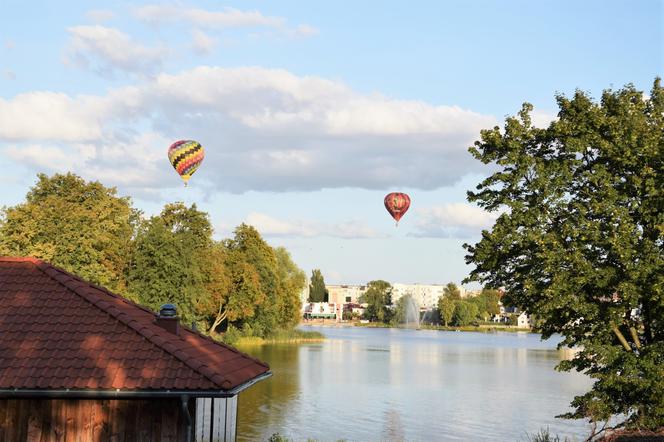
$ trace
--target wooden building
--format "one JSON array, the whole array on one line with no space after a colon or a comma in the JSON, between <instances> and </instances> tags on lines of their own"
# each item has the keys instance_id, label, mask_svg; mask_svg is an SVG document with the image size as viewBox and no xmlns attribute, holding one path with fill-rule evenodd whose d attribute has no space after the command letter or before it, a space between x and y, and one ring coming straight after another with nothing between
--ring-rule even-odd
<instances>
[{"instance_id":1,"label":"wooden building","mask_svg":"<svg viewBox=\"0 0 664 442\"><path fill-rule=\"evenodd\" d=\"M0 442L29 441L232 441L236 438L237 396L241 391L272 374L266 364L224 344L212 340L180 324L173 306L165 305L158 314L37 259L0 257Z\"/></svg>"}]
</instances>

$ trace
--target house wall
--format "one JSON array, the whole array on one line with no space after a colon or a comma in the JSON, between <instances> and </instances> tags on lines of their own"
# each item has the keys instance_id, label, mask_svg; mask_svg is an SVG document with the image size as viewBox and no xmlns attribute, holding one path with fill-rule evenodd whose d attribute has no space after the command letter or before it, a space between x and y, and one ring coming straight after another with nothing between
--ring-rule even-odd
<instances>
[{"instance_id":1,"label":"house wall","mask_svg":"<svg viewBox=\"0 0 664 442\"><path fill-rule=\"evenodd\" d=\"M180 399L130 400L87 400L65 399L0 399L0 442L28 441L43 442L59 441L64 442L90 442L115 441L119 442L140 441L186 441L186 419L182 412ZM190 416L194 416L195 399L190 399Z\"/></svg>"}]
</instances>

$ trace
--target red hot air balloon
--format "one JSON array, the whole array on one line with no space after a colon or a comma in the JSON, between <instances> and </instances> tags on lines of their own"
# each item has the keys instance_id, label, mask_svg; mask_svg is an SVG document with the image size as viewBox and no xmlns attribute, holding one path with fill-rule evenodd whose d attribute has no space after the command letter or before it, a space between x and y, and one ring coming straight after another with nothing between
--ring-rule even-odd
<instances>
[{"instance_id":1,"label":"red hot air balloon","mask_svg":"<svg viewBox=\"0 0 664 442\"><path fill-rule=\"evenodd\" d=\"M407 194L403 193L394 192L389 194L385 196L384 203L387 210L390 214L396 221L398 226L399 221L409 208L410 204L410 198Z\"/></svg>"}]
</instances>

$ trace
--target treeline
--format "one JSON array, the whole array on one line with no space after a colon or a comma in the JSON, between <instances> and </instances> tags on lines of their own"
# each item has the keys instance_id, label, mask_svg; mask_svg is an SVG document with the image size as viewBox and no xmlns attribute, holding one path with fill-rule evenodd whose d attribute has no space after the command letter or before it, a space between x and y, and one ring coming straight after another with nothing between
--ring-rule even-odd
<instances>
[{"instance_id":1,"label":"treeline","mask_svg":"<svg viewBox=\"0 0 664 442\"><path fill-rule=\"evenodd\" d=\"M39 175L37 184L27 193L25 202L2 210L0 221L0 255L37 257L157 311L163 303L175 303L183 322L194 325L203 332L213 334L230 328L245 335L266 337L279 330L290 329L298 324L301 306L300 295L306 281L305 273L298 268L284 248L273 248L264 241L258 231L243 223L235 229L233 237L219 241L213 239L213 230L207 213L180 203L167 204L159 215L147 218L131 204L129 197L118 197L115 189L105 187L98 182L87 182L72 173L51 176Z\"/></svg>"},{"instance_id":2,"label":"treeline","mask_svg":"<svg viewBox=\"0 0 664 442\"><path fill-rule=\"evenodd\" d=\"M443 295L439 298L437 306L428 318L429 322L446 326L465 326L488 320L495 315L500 313L500 295L497 290L485 288L477 296L462 298L460 289L453 283L448 283L443 291ZM405 295L401 297L393 304L392 299L392 286L388 281L376 280L368 283L366 292L360 297L359 302L368 304L362 317L373 322L381 322L394 325L408 322L408 315L412 308L414 301L411 295Z\"/></svg>"}]
</instances>

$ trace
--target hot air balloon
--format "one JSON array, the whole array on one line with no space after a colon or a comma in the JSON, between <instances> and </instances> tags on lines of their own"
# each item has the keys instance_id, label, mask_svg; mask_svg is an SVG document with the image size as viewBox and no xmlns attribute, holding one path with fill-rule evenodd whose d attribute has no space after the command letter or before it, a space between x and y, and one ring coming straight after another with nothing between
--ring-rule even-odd
<instances>
[{"instance_id":1,"label":"hot air balloon","mask_svg":"<svg viewBox=\"0 0 664 442\"><path fill-rule=\"evenodd\" d=\"M384 204L387 210L390 214L396 221L397 226L400 219L405 214L408 209L410 205L410 197L404 193L394 192L386 195L384 200Z\"/></svg>"},{"instance_id":2,"label":"hot air balloon","mask_svg":"<svg viewBox=\"0 0 664 442\"><path fill-rule=\"evenodd\" d=\"M198 169L204 158L204 150L200 143L192 140L181 140L172 144L168 150L168 157L170 162L176 171L181 177L186 185L192 174Z\"/></svg>"}]
</instances>

